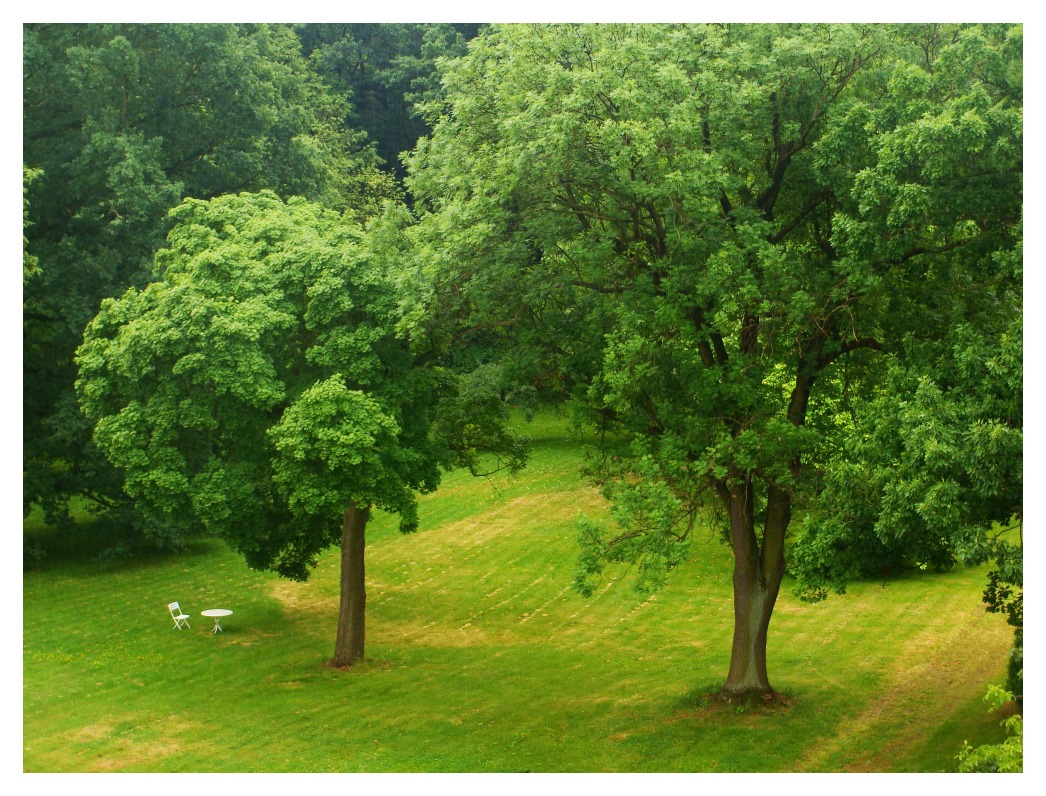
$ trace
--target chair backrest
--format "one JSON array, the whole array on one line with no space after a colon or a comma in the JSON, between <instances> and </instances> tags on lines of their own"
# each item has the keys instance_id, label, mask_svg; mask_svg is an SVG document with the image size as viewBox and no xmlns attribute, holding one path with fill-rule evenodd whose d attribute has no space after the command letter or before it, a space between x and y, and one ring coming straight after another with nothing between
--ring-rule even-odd
<instances>
[{"instance_id":1,"label":"chair backrest","mask_svg":"<svg viewBox=\"0 0 1046 796\"><path fill-rule=\"evenodd\" d=\"M182 613L178 602L171 602L168 606L172 616L178 616Z\"/></svg>"}]
</instances>

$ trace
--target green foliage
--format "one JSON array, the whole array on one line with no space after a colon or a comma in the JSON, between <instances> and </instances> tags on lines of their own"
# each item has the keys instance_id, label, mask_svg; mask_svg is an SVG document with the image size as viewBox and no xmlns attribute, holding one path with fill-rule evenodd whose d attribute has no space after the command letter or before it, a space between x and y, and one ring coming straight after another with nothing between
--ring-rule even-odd
<instances>
[{"instance_id":1,"label":"green foliage","mask_svg":"<svg viewBox=\"0 0 1046 796\"><path fill-rule=\"evenodd\" d=\"M1022 515L1023 393L1021 379L1021 316L1012 312L1001 317L1009 322L977 332L967 324L954 329L946 351L908 339L902 357L889 364L876 396L862 402L860 414L841 430L839 449L828 461L822 488L806 516L794 550L791 569L797 577L797 589L809 599L822 598L830 586L840 590L853 578L882 576L906 566L949 567L957 560L976 563L1015 551L1019 567L1020 551L992 538L992 524Z\"/></svg>"},{"instance_id":2,"label":"green foliage","mask_svg":"<svg viewBox=\"0 0 1046 796\"><path fill-rule=\"evenodd\" d=\"M999 744L986 744L974 748L966 741L957 758L960 762L959 770L963 773L1023 773L1023 718L1018 712L1000 722L1007 732L1007 738ZM984 700L990 704L992 710L998 710L1015 699L1014 694L999 686L995 685L989 687Z\"/></svg>"},{"instance_id":3,"label":"green foliage","mask_svg":"<svg viewBox=\"0 0 1046 796\"><path fill-rule=\"evenodd\" d=\"M482 365L459 375L445 374L445 378L453 385L453 391L441 402L439 415L434 424L434 434L444 442L452 454L456 465L465 467L475 476L489 476L502 470L517 472L524 467L531 448L531 442L528 436L512 430L509 425L511 404L503 391L501 374L494 365Z\"/></svg>"},{"instance_id":4,"label":"green foliage","mask_svg":"<svg viewBox=\"0 0 1046 796\"><path fill-rule=\"evenodd\" d=\"M30 254L28 250L28 239L25 234L31 223L29 219L29 205L27 193L29 184L41 174L40 170L31 169L23 165L23 236L22 240L23 250L23 287L37 273L38 265L38 258Z\"/></svg>"},{"instance_id":5,"label":"green foliage","mask_svg":"<svg viewBox=\"0 0 1046 796\"><path fill-rule=\"evenodd\" d=\"M644 460L635 469L640 479L633 483L618 481L608 481L603 494L612 502L612 516L619 532L612 536L604 526L583 514L579 519L579 554L574 586L584 596L591 596L595 592L608 565L620 562L634 562L636 567L635 589L642 593L656 591L664 585L668 572L684 561L690 551L690 537L696 518L695 512L684 507L669 487L657 480L654 473L649 473L643 479L644 469L651 470L655 467L651 460Z\"/></svg>"},{"instance_id":6,"label":"green foliage","mask_svg":"<svg viewBox=\"0 0 1046 796\"><path fill-rule=\"evenodd\" d=\"M989 572L989 585L984 594L984 600L990 612L1005 614L1008 623L1020 632L1023 627L1023 563L1022 548L1004 543L998 549L994 570Z\"/></svg>"},{"instance_id":7,"label":"green foliage","mask_svg":"<svg viewBox=\"0 0 1046 796\"><path fill-rule=\"evenodd\" d=\"M1006 691L1011 692L1019 705L1023 704L1023 544L1019 546L1000 540L993 550L994 565L988 574L988 585L983 594L983 600L989 613L1005 613L1009 625L1014 628L1014 646L1010 654L1007 669Z\"/></svg>"},{"instance_id":8,"label":"green foliage","mask_svg":"<svg viewBox=\"0 0 1046 796\"><path fill-rule=\"evenodd\" d=\"M412 149L419 138L430 130L413 109L415 103L438 96L439 85L436 73L436 59L464 55L466 40L476 35L479 26L473 24L365 23L314 23L295 26L301 39L303 52L316 72L338 93L352 101L354 116L376 145L377 152L388 168L402 177L401 155Z\"/></svg>"},{"instance_id":9,"label":"green foliage","mask_svg":"<svg viewBox=\"0 0 1046 796\"><path fill-rule=\"evenodd\" d=\"M76 373L72 359L88 321L96 315L101 301L142 287L152 279L152 259L170 227L167 212L184 197L205 199L225 193L269 188L284 196L298 195L363 214L375 211L380 200L395 193L390 180L375 169L376 158L359 133L345 127L347 108L308 67L294 32L286 26L197 24L31 24L23 28L24 102L24 166L43 172L29 184L28 252L39 261L38 275L24 287L24 505L41 504L53 523L65 517L70 495L86 495L100 508L121 508L121 480L92 443L90 427L79 414L73 389Z\"/></svg>"},{"instance_id":10,"label":"green foliage","mask_svg":"<svg viewBox=\"0 0 1046 796\"><path fill-rule=\"evenodd\" d=\"M95 424L95 442L124 475L126 491L144 512L162 522L219 534L243 553L252 566L270 568L290 577L304 579L318 552L340 540L340 519L349 502L399 512L406 532L417 526L414 490L431 491L438 482L438 467L451 459L445 445L428 434L439 395L436 374L413 366L406 342L396 336L397 306L392 276L363 255L361 228L346 217L299 198L284 202L271 192L186 201L172 212L174 226L156 260L159 281L106 302L89 326L76 360L81 372L76 388L85 413Z\"/></svg>"},{"instance_id":11,"label":"green foliage","mask_svg":"<svg viewBox=\"0 0 1046 796\"><path fill-rule=\"evenodd\" d=\"M432 466L432 462L409 461L420 458L416 452L399 450L397 443L400 430L394 418L383 412L380 403L362 391L347 389L343 376L336 375L307 389L283 414L280 421L267 432L278 454L273 463L273 480L292 513L308 516L339 516L345 509L347 497L359 505L374 506L399 514L401 532L411 532L417 529L417 510L411 486L430 492L438 481L436 473L409 472L420 464Z\"/></svg>"},{"instance_id":12,"label":"green foliage","mask_svg":"<svg viewBox=\"0 0 1046 796\"><path fill-rule=\"evenodd\" d=\"M796 553L812 591L908 561L934 567L985 553L985 523L1011 516L1020 487L1019 369L1022 105L1021 26L917 25L608 25L497 25L472 42L465 57L441 63L443 94L423 106L433 131L409 158L408 188L418 199L418 226L411 232L435 307L515 346L516 375L530 385L554 385L583 405L581 413L624 444L614 473L622 536L584 524L578 585L588 591L603 562L626 556L654 575L677 559L669 540L681 537L708 494L739 509L729 515L745 542L777 550L793 509L810 510L804 551Z\"/></svg>"}]
</instances>

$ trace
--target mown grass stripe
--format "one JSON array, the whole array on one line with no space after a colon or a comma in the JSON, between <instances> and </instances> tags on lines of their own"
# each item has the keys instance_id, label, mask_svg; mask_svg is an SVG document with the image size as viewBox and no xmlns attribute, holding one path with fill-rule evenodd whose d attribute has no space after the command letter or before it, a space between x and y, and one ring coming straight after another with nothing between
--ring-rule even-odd
<instances>
[{"instance_id":1,"label":"mown grass stripe","mask_svg":"<svg viewBox=\"0 0 1046 796\"><path fill-rule=\"evenodd\" d=\"M439 492L422 500L422 529L411 537L398 534L394 518L376 516L369 531L368 661L354 672L336 672L323 665L333 652L338 590L338 552L329 551L308 583L293 583L247 569L237 555L213 540L201 541L185 556L103 564L57 552L23 577L23 766L30 771L703 771L879 770L953 770L960 742L999 738L998 722L984 712L980 697L987 683L1002 677L1009 632L1001 618L982 611L983 568L919 574L886 583L861 583L819 605L804 605L785 590L770 629L770 680L797 701L790 710L771 716L728 714L703 707L700 698L726 676L732 620L729 552L710 531L695 538L693 552L655 596L635 592L625 567L612 567L592 598L572 591L576 509L606 518L597 494L577 480L581 458L561 419L544 418L536 459L524 474L489 485L455 473ZM212 637L198 612L207 607L233 608L225 633ZM164 605L175 598L193 615L191 631L174 631ZM960 639L977 638L983 656L971 657Z\"/></svg>"}]
</instances>

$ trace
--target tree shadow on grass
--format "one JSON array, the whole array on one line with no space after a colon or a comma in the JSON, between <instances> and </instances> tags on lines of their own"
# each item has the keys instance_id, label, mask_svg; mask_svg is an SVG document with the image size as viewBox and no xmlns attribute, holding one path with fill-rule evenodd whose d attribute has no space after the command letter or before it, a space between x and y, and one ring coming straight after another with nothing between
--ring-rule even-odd
<instances>
[{"instance_id":1,"label":"tree shadow on grass","mask_svg":"<svg viewBox=\"0 0 1046 796\"><path fill-rule=\"evenodd\" d=\"M54 572L73 569L87 573L96 572L100 574L168 563L174 560L210 555L225 544L215 537L196 537L184 539L178 547L163 546L117 523L100 518L84 520L57 527L38 525L23 527L23 573Z\"/></svg>"},{"instance_id":2,"label":"tree shadow on grass","mask_svg":"<svg viewBox=\"0 0 1046 796\"><path fill-rule=\"evenodd\" d=\"M723 698L720 692L722 687L721 683L709 681L691 690L673 704L674 720L719 716L744 715L756 717L779 715L789 710L795 703L794 697L784 692L776 691L772 697L755 698L739 702L731 701Z\"/></svg>"}]
</instances>

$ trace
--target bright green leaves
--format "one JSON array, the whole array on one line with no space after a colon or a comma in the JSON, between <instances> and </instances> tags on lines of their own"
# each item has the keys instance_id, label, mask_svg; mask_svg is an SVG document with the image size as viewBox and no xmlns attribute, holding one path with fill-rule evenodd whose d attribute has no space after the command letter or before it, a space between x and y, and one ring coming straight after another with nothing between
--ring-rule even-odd
<instances>
[{"instance_id":1,"label":"bright green leaves","mask_svg":"<svg viewBox=\"0 0 1046 796\"><path fill-rule=\"evenodd\" d=\"M1023 773L1023 718L1020 712L1006 717L999 723L1005 728L1007 737L999 744L986 744L975 748L965 741L958 757L960 773ZM1016 699L1023 698L1020 694L1015 694L1000 686L992 684L988 689L983 700L990 705L990 712L998 712Z\"/></svg>"},{"instance_id":2,"label":"bright green leaves","mask_svg":"<svg viewBox=\"0 0 1046 796\"><path fill-rule=\"evenodd\" d=\"M684 560L689 549L689 540L696 513L681 501L660 476L659 466L649 458L636 463L636 474L642 479L631 483L621 481L608 484L606 494L612 501L612 514L616 524L613 530L608 530L585 515L579 516L579 553L573 586L584 596L589 596L596 590L607 564L615 562L627 562L636 564L635 589L642 592L654 591L662 586L669 571Z\"/></svg>"},{"instance_id":3,"label":"bright green leaves","mask_svg":"<svg viewBox=\"0 0 1046 796\"><path fill-rule=\"evenodd\" d=\"M77 360L81 372L77 388L83 410L96 423L95 440L125 477L127 490L146 513L167 524L200 525L238 547L253 565L303 579L318 552L338 540L342 514L350 502L401 513L404 531L417 526L413 489L433 490L446 459L445 447L430 440L429 430L438 394L434 377L413 365L406 342L398 337L394 275L368 261L361 251L362 232L352 221L298 198L285 203L270 192L186 202L172 213L175 225L156 261L161 281L107 302L88 329Z\"/></svg>"},{"instance_id":4,"label":"bright green leaves","mask_svg":"<svg viewBox=\"0 0 1046 796\"><path fill-rule=\"evenodd\" d=\"M360 391L347 389L343 376L337 374L310 387L286 408L280 420L266 432L277 453L273 463L273 481L294 514L340 517L350 501L362 506L376 505L403 513L408 522L405 531L416 528L416 511L412 509L412 496L404 483L404 474L397 471L395 457L399 429L394 419L383 412L379 403L372 397Z\"/></svg>"},{"instance_id":5,"label":"bright green leaves","mask_svg":"<svg viewBox=\"0 0 1046 796\"><path fill-rule=\"evenodd\" d=\"M974 26L957 30L949 43L935 42L939 49L932 67L914 62L900 63L890 72L885 103L873 114L866 114L865 129L874 158L852 184L851 195L865 231L859 232L853 221L838 226L849 234L838 239L868 257L896 261L914 250L932 250L958 246L984 238L992 227L1017 224L1012 211L1013 197L1021 195L1022 92L1019 73L1000 74L1000 61L1012 57L1012 30L1004 31Z\"/></svg>"},{"instance_id":6,"label":"bright green leaves","mask_svg":"<svg viewBox=\"0 0 1046 796\"><path fill-rule=\"evenodd\" d=\"M183 513L187 507L188 474L184 454L171 444L178 433L178 421L169 395L160 394L153 398L141 400L132 400L116 413L101 417L95 428L94 437L96 442L113 464L126 474L125 489L128 495L152 507L156 517L167 519ZM187 530L193 526L187 522Z\"/></svg>"}]
</instances>

